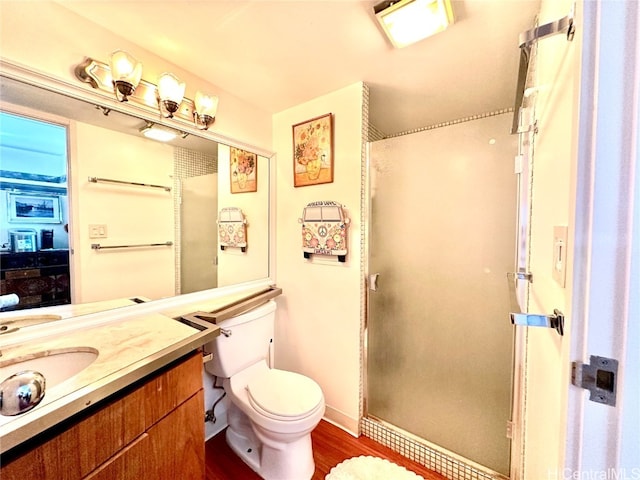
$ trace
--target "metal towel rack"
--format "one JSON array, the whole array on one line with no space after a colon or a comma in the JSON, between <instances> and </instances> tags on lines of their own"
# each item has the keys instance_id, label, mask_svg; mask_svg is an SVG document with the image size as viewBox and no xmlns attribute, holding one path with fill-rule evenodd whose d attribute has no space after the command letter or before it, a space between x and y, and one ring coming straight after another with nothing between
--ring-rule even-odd
<instances>
[{"instance_id":1,"label":"metal towel rack","mask_svg":"<svg viewBox=\"0 0 640 480\"><path fill-rule=\"evenodd\" d=\"M265 303L269 300L278 296L282 293L282 289L271 285L268 289L237 301L222 308L211 312L197 311L181 317L184 321L204 320L216 324L222 321L233 317L245 312Z\"/></svg>"},{"instance_id":2,"label":"metal towel rack","mask_svg":"<svg viewBox=\"0 0 640 480\"><path fill-rule=\"evenodd\" d=\"M166 191L171 191L171 187L167 186L150 184L135 182L125 181L95 177L88 177L89 182L95 183L102 182L113 183L127 185L140 186L152 188L158 188L162 189Z\"/></svg>"},{"instance_id":3,"label":"metal towel rack","mask_svg":"<svg viewBox=\"0 0 640 480\"><path fill-rule=\"evenodd\" d=\"M513 273L509 272L507 276L509 284L509 290L511 307L510 318L512 324L522 326L542 327L553 328L562 336L564 332L564 314L559 310L554 308L554 313L551 315L523 313L517 297L517 280L524 280L532 283L532 274L528 272L519 272Z\"/></svg>"},{"instance_id":4,"label":"metal towel rack","mask_svg":"<svg viewBox=\"0 0 640 480\"><path fill-rule=\"evenodd\" d=\"M131 248L145 247L168 246L172 246L174 242L170 241L166 241L168 242L160 243L139 244L131 245L121 245L105 246L97 243L91 244L91 248L95 250L108 249Z\"/></svg>"}]
</instances>

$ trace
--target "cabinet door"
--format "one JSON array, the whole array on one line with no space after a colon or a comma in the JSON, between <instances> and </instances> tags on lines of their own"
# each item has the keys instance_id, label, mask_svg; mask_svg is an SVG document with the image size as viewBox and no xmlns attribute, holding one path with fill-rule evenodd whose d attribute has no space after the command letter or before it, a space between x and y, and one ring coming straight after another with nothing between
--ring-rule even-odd
<instances>
[{"instance_id":1,"label":"cabinet door","mask_svg":"<svg viewBox=\"0 0 640 480\"><path fill-rule=\"evenodd\" d=\"M159 480L203 480L205 473L205 454L204 431L204 394L202 389L149 430L150 450L147 466L147 474L144 478Z\"/></svg>"},{"instance_id":2,"label":"cabinet door","mask_svg":"<svg viewBox=\"0 0 640 480\"><path fill-rule=\"evenodd\" d=\"M147 477L146 475L147 469L145 465L148 456L149 440L149 436L146 432L138 438L115 456L106 462L96 470L87 476L84 480L139 480Z\"/></svg>"},{"instance_id":3,"label":"cabinet door","mask_svg":"<svg viewBox=\"0 0 640 480\"><path fill-rule=\"evenodd\" d=\"M1 480L22 480L28 478L42 480L77 480L87 475L144 432L144 415L140 415L144 408L144 389L137 389L128 395L105 405L68 427L57 427L46 433L46 441L14 459L3 458L3 464L0 473Z\"/></svg>"}]
</instances>

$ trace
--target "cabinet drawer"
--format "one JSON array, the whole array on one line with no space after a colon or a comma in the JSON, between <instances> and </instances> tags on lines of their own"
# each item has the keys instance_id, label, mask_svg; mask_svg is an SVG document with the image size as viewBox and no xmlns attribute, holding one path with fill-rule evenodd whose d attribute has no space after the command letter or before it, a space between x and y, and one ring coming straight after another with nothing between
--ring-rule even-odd
<instances>
[{"instance_id":1,"label":"cabinet drawer","mask_svg":"<svg viewBox=\"0 0 640 480\"><path fill-rule=\"evenodd\" d=\"M24 252L22 253L4 253L0 254L0 266L3 271L10 269L29 268L38 266L37 253Z\"/></svg>"},{"instance_id":2,"label":"cabinet drawer","mask_svg":"<svg viewBox=\"0 0 640 480\"><path fill-rule=\"evenodd\" d=\"M42 251L38 252L38 266L63 266L69 264L69 253L66 249L65 251Z\"/></svg>"},{"instance_id":3,"label":"cabinet drawer","mask_svg":"<svg viewBox=\"0 0 640 480\"><path fill-rule=\"evenodd\" d=\"M203 366L201 354L196 353L164 374L156 377L144 385L145 406L144 411L146 429L150 427L202 388L202 370Z\"/></svg>"}]
</instances>

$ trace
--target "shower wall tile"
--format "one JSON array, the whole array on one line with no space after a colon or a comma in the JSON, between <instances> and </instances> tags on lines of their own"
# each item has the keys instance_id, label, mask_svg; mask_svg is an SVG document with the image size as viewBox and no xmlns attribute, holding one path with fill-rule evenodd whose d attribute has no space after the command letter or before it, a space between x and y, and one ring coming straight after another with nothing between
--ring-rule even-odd
<instances>
[{"instance_id":1,"label":"shower wall tile","mask_svg":"<svg viewBox=\"0 0 640 480\"><path fill-rule=\"evenodd\" d=\"M511 107L495 111L471 116L453 120L415 129L385 136L384 139L402 136L416 133L457 124L480 119L514 112L513 106Z\"/></svg>"}]
</instances>

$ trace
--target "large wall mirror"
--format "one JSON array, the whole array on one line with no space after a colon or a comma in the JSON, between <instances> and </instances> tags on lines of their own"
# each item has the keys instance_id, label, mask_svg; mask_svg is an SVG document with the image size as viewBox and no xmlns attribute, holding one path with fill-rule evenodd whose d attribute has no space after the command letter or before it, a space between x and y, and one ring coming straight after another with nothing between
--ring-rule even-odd
<instances>
[{"instance_id":1,"label":"large wall mirror","mask_svg":"<svg viewBox=\"0 0 640 480\"><path fill-rule=\"evenodd\" d=\"M125 300L123 305L257 280L269 277L271 158L264 152L213 140L210 135L192 132L165 143L143 137L142 132L148 120L40 86L0 75L1 108L0 227L0 257L2 261L2 295L17 294L20 304L3 307L2 311L75 303L87 303Z\"/></svg>"}]
</instances>

